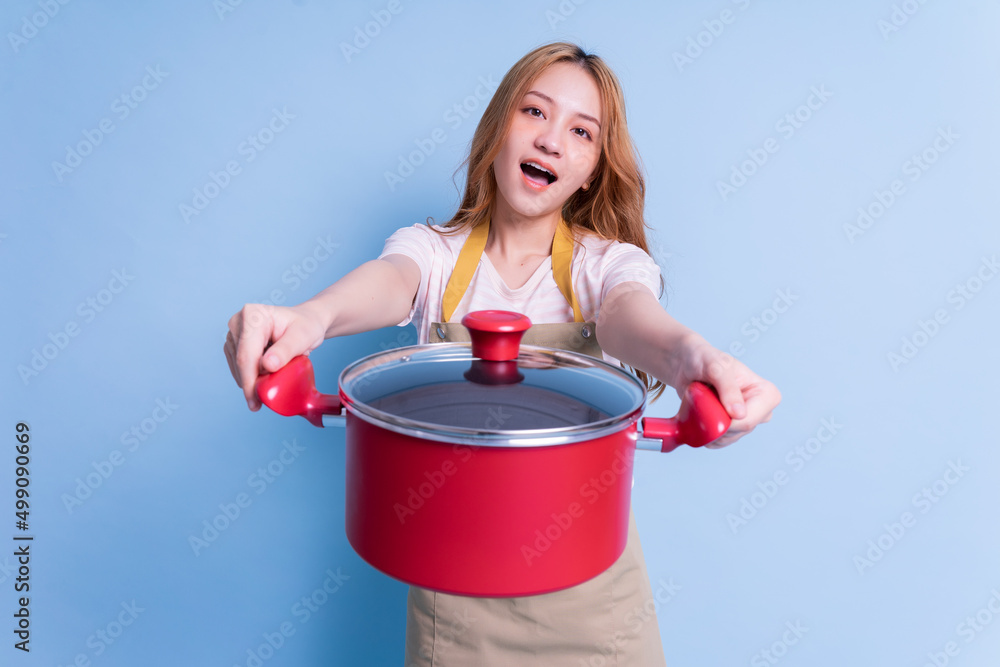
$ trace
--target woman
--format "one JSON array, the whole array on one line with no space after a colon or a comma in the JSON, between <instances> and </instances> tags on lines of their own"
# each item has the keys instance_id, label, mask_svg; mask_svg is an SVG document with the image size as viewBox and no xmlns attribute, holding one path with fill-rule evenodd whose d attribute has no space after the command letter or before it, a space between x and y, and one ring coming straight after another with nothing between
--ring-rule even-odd
<instances>
[{"instance_id":1,"label":"woman","mask_svg":"<svg viewBox=\"0 0 1000 667\"><path fill-rule=\"evenodd\" d=\"M467 311L494 308L524 312L534 323L523 342L577 350L633 367L656 395L667 383L681 392L695 379L714 385L733 422L728 432L710 447L727 446L769 418L781 398L775 386L673 319L658 303L660 272L648 254L643 215L644 183L625 121L624 98L616 77L601 59L571 44L555 43L531 51L506 74L483 115L471 145L465 194L456 216L442 226L416 225L393 233L379 258L364 264L307 302L291 308L248 304L230 320L225 352L232 372L252 411L260 407L253 388L260 372L273 372L297 355L313 350L327 338L393 325L416 324L420 343L458 340L465 334L457 323ZM635 616L652 597L633 515L625 553L609 570L578 586L550 594L520 598L484 599L447 595L412 586L408 597L406 666L483 665L589 665L665 665L655 616Z\"/></svg>"}]
</instances>

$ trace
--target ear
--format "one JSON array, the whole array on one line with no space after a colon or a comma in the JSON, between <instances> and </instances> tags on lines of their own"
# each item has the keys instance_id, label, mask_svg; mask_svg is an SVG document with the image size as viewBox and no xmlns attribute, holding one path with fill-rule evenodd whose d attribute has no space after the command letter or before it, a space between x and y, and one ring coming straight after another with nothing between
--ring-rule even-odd
<instances>
[{"instance_id":1,"label":"ear","mask_svg":"<svg viewBox=\"0 0 1000 667\"><path fill-rule=\"evenodd\" d=\"M601 154L594 168L587 178L585 182L590 187L600 175L606 159L602 149Z\"/></svg>"}]
</instances>

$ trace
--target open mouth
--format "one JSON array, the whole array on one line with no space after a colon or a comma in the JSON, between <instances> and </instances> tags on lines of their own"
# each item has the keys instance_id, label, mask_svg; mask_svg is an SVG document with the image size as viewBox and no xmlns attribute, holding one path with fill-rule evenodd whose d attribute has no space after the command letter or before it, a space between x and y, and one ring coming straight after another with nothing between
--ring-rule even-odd
<instances>
[{"instance_id":1,"label":"open mouth","mask_svg":"<svg viewBox=\"0 0 1000 667\"><path fill-rule=\"evenodd\" d=\"M530 182L539 186L548 186L557 180L557 176L553 173L536 162L525 162L520 165L521 169L525 176Z\"/></svg>"}]
</instances>

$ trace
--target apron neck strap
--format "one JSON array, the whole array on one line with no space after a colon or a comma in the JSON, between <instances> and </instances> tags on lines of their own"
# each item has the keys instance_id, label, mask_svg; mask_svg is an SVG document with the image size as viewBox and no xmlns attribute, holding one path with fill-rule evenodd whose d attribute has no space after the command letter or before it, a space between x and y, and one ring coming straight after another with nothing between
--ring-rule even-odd
<instances>
[{"instance_id":1,"label":"apron neck strap","mask_svg":"<svg viewBox=\"0 0 1000 667\"><path fill-rule=\"evenodd\" d=\"M489 219L472 229L460 252L454 269L450 277L442 299L442 322L449 322L456 308L466 292L484 251L489 234Z\"/></svg>"},{"instance_id":2,"label":"apron neck strap","mask_svg":"<svg viewBox=\"0 0 1000 667\"><path fill-rule=\"evenodd\" d=\"M572 277L571 273L574 244L571 233L561 216L553 239L552 258L552 269L554 279L560 291L572 308L575 322L584 322L582 315L572 284Z\"/></svg>"},{"instance_id":3,"label":"apron neck strap","mask_svg":"<svg viewBox=\"0 0 1000 667\"><path fill-rule=\"evenodd\" d=\"M460 252L442 299L442 322L449 322L468 288L484 251L489 234L490 224L487 220L472 229ZM560 219L553 239L552 254L552 267L553 277L560 291L572 308L575 322L583 322L582 314L572 286L571 266L574 246L570 231L564 220Z\"/></svg>"}]
</instances>

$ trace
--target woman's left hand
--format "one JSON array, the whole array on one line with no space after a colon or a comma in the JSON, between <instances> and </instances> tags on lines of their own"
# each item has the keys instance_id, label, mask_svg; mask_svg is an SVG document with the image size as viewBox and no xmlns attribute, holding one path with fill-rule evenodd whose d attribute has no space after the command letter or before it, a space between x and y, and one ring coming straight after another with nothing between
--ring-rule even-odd
<instances>
[{"instance_id":1,"label":"woman's left hand","mask_svg":"<svg viewBox=\"0 0 1000 667\"><path fill-rule=\"evenodd\" d=\"M729 445L751 432L756 426L770 420L773 411L781 401L781 394L774 384L762 378L737 359L713 347L698 335L691 335L681 347L677 365L677 373L672 384L680 396L692 381L701 381L714 387L723 405L733 420L729 429L723 436L704 447L711 448L721 448Z\"/></svg>"}]
</instances>

